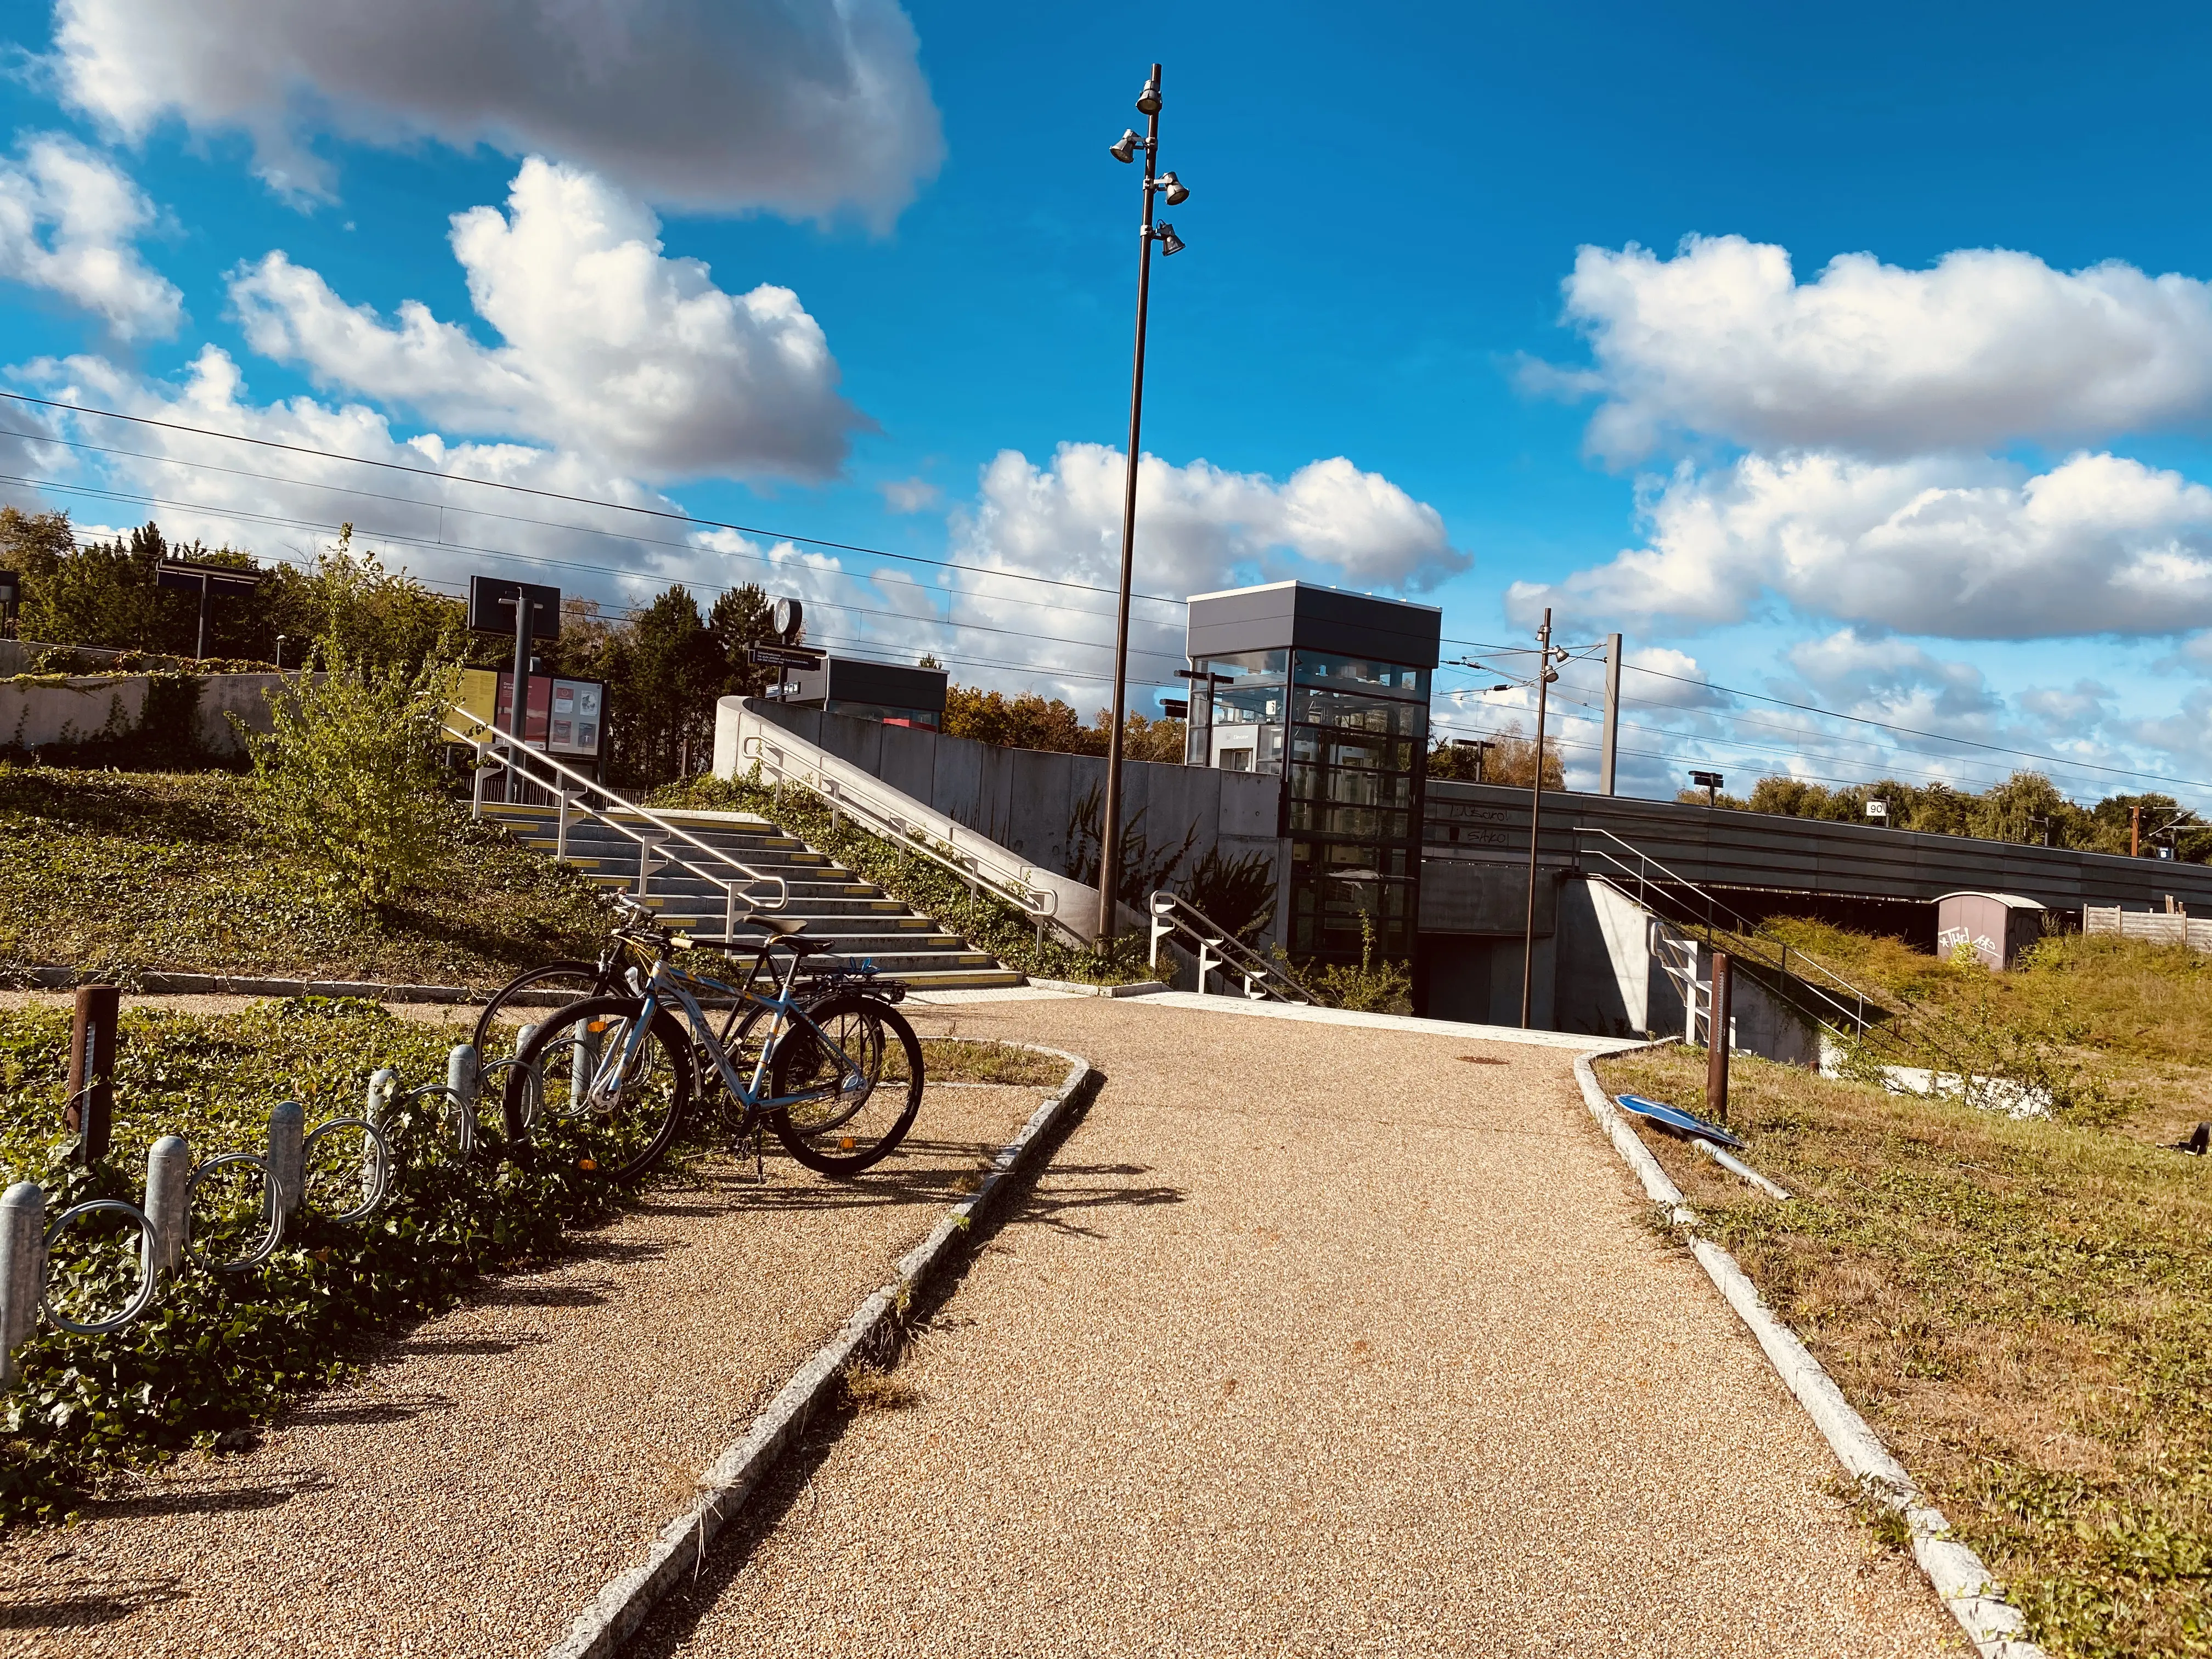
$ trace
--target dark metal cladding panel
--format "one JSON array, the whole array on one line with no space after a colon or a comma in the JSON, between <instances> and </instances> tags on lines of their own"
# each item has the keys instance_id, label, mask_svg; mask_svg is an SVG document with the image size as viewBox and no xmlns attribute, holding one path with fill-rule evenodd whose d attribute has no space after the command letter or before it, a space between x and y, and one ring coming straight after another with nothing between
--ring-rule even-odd
<instances>
[{"instance_id":1,"label":"dark metal cladding panel","mask_svg":"<svg viewBox=\"0 0 2212 1659\"><path fill-rule=\"evenodd\" d=\"M1189 602L1187 651L1193 659L1293 647L1426 668L1437 666L1440 653L1441 612L1437 608L1300 583L1285 583L1195 598Z\"/></svg>"},{"instance_id":2,"label":"dark metal cladding panel","mask_svg":"<svg viewBox=\"0 0 2212 1659\"><path fill-rule=\"evenodd\" d=\"M826 661L827 696L831 701L860 702L928 711L941 715L946 703L947 671L914 667L832 657ZM801 674L802 684L812 678Z\"/></svg>"},{"instance_id":3,"label":"dark metal cladding panel","mask_svg":"<svg viewBox=\"0 0 2212 1659\"><path fill-rule=\"evenodd\" d=\"M1586 873L1612 869L1596 850L1602 847L1632 866L1639 853L1677 876L1705 885L1928 900L1962 890L2002 890L2057 909L2076 909L2085 903L2159 908L2168 894L2196 913L2212 912L2212 866L2017 845L1817 820L1801 820L1684 804L1547 791L1544 802L1542 858L1577 860ZM1427 783L1428 856L1524 859L1528 843L1528 793L1523 789L1431 780ZM1608 830L1628 846L1608 844L1596 831ZM1437 832L1458 829L1456 842Z\"/></svg>"},{"instance_id":4,"label":"dark metal cladding panel","mask_svg":"<svg viewBox=\"0 0 2212 1659\"><path fill-rule=\"evenodd\" d=\"M1278 584L1194 598L1188 606L1187 653L1194 659L1290 647L1295 630L1296 584Z\"/></svg>"},{"instance_id":5,"label":"dark metal cladding panel","mask_svg":"<svg viewBox=\"0 0 2212 1659\"><path fill-rule=\"evenodd\" d=\"M1296 638L1291 642L1297 647L1427 668L1437 667L1440 654L1441 611L1437 608L1301 584L1297 585Z\"/></svg>"}]
</instances>

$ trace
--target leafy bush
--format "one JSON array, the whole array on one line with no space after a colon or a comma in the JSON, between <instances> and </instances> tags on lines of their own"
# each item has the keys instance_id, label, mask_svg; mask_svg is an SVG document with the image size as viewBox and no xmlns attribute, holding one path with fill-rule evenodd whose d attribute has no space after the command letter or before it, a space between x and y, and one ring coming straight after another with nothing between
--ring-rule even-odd
<instances>
[{"instance_id":1,"label":"leafy bush","mask_svg":"<svg viewBox=\"0 0 2212 1659\"><path fill-rule=\"evenodd\" d=\"M0 1402L0 1522L58 1519L106 1476L210 1445L219 1432L267 1419L289 1399L344 1376L366 1335L450 1304L470 1279L489 1267L555 1249L564 1229L611 1214L621 1194L577 1173L542 1132L517 1162L484 1152L466 1166L450 1158L451 1134L428 1103L393 1111L385 1121L397 1154L388 1203L365 1224L342 1226L303 1217L263 1267L234 1275L190 1266L164 1286L149 1315L124 1334L75 1337L45 1325L17 1351L22 1375ZM254 1005L242 1014L209 1018L135 1009L123 1015L114 1150L101 1166L80 1169L60 1128L70 1019L58 1009L0 1012L0 1165L6 1181L35 1179L46 1191L49 1215L95 1196L141 1200L145 1150L161 1133L185 1133L198 1162L221 1151L260 1149L270 1106L288 1097L306 1102L308 1124L357 1113L368 1073L392 1065L411 1084L442 1077L447 1033L396 1018L372 1003L307 999Z\"/></svg>"},{"instance_id":2,"label":"leafy bush","mask_svg":"<svg viewBox=\"0 0 2212 1659\"><path fill-rule=\"evenodd\" d=\"M1362 956L1358 964L1311 961L1297 969L1296 976L1324 1006L1352 1011L1386 1013L1406 1013L1411 1011L1412 972L1408 963L1376 960L1376 936L1371 919L1362 914Z\"/></svg>"},{"instance_id":3,"label":"leafy bush","mask_svg":"<svg viewBox=\"0 0 2212 1659\"><path fill-rule=\"evenodd\" d=\"M317 643L306 672L270 691L273 732L256 734L232 717L251 755L264 819L273 836L301 849L320 867L326 887L336 896L368 909L382 905L433 866L452 806L441 788L436 762L441 740L441 715L458 690L458 666L434 659L412 672L398 665L375 666L347 653L334 637Z\"/></svg>"}]
</instances>

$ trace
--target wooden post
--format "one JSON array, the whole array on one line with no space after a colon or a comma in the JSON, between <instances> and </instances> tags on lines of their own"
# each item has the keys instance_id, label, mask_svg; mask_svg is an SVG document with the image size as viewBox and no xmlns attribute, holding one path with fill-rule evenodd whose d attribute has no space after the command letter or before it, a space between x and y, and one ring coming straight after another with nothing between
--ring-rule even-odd
<instances>
[{"instance_id":1,"label":"wooden post","mask_svg":"<svg viewBox=\"0 0 2212 1659\"><path fill-rule=\"evenodd\" d=\"M1706 1115L1717 1124L1727 1122L1732 994L1730 959L1726 953L1716 952L1712 957L1708 1028L1708 1060L1706 1089Z\"/></svg>"},{"instance_id":2,"label":"wooden post","mask_svg":"<svg viewBox=\"0 0 2212 1659\"><path fill-rule=\"evenodd\" d=\"M114 985L80 986L76 995L64 1125L78 1137L76 1160L88 1166L103 1158L109 1148L120 990Z\"/></svg>"}]
</instances>

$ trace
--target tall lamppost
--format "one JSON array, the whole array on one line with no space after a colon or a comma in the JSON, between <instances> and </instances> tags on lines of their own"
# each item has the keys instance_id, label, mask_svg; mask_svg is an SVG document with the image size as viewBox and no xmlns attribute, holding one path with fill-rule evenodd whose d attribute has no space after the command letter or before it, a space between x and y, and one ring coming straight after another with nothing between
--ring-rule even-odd
<instances>
[{"instance_id":1,"label":"tall lamppost","mask_svg":"<svg viewBox=\"0 0 2212 1659\"><path fill-rule=\"evenodd\" d=\"M1114 938L1117 925L1116 905L1121 834L1121 811L1128 641L1151 254L1154 240L1160 241L1164 258L1183 250L1171 223L1154 224L1154 197L1163 191L1170 206L1180 204L1190 194L1174 173L1156 173L1162 66L1156 63L1135 106L1149 122L1144 135L1129 129L1109 149L1116 161L1131 164L1140 148L1144 157L1143 198L1133 364L1116 619L1117 623L1107 777L1102 817L1098 940L1102 948Z\"/></svg>"}]
</instances>

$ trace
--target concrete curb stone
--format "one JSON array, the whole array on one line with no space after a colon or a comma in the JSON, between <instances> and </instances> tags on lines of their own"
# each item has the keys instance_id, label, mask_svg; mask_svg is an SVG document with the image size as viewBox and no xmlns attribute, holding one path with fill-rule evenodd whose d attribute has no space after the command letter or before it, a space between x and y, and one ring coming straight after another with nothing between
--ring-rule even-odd
<instances>
[{"instance_id":1,"label":"concrete curb stone","mask_svg":"<svg viewBox=\"0 0 2212 1659\"><path fill-rule=\"evenodd\" d=\"M1037 1044L1008 1043L1068 1062L1069 1069L1060 1087L1047 1097L994 1158L992 1171L975 1194L950 1209L923 1241L898 1261L891 1282L866 1297L835 1335L792 1377L741 1438L727 1449L698 1481L701 1496L690 1510L664 1528L640 1565L609 1583L573 1623L568 1636L547 1651L546 1659L605 1659L640 1626L660 1598L686 1573L696 1571L714 1535L737 1514L855 1356L863 1352L952 1254L957 1238L996 1203L1017 1174L1097 1073L1083 1057Z\"/></svg>"},{"instance_id":2,"label":"concrete curb stone","mask_svg":"<svg viewBox=\"0 0 2212 1659\"><path fill-rule=\"evenodd\" d=\"M227 994L278 997L314 996L360 998L386 1002L422 1003L468 1003L487 994L465 987L393 984L368 981L323 981L150 970L128 975L134 988L150 994ZM112 982L114 976L88 975L75 967L50 965L0 969L0 977L26 981L33 989L67 989L82 983Z\"/></svg>"},{"instance_id":3,"label":"concrete curb stone","mask_svg":"<svg viewBox=\"0 0 2212 1659\"><path fill-rule=\"evenodd\" d=\"M1072 994L1112 998L1137 997L1168 992L1171 988L1163 981L1151 981L1115 985L1103 985L1028 976L1025 982L1034 988Z\"/></svg>"},{"instance_id":4,"label":"concrete curb stone","mask_svg":"<svg viewBox=\"0 0 2212 1659\"><path fill-rule=\"evenodd\" d=\"M1869 1496L1895 1510L1908 1528L1916 1559L1936 1593L1984 1659L2049 1659L2045 1650L2018 1635L2025 1622L1975 1551L1951 1535L1948 1525L1802 1342L1773 1312L1729 1251L1698 1233L1698 1219L1684 1196L1613 1103L1595 1075L1591 1060L1633 1049L1607 1049L1577 1056L1573 1067L1587 1107L1651 1199L1684 1233L1699 1264L1756 1340L1783 1381L1821 1432L1841 1466ZM1680 1039L1671 1038L1638 1048L1656 1048Z\"/></svg>"}]
</instances>

